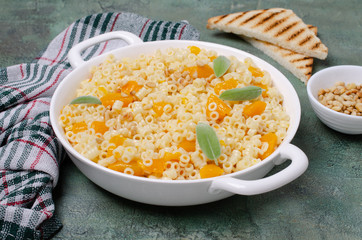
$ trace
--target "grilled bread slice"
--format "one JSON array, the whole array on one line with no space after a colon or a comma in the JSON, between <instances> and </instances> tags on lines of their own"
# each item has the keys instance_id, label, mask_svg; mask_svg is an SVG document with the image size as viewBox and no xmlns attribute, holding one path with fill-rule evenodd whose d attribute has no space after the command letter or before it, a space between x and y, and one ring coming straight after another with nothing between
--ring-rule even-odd
<instances>
[{"instance_id":1,"label":"grilled bread slice","mask_svg":"<svg viewBox=\"0 0 362 240\"><path fill-rule=\"evenodd\" d=\"M280 8L272 8L270 9L246 11L213 17L208 20L207 29L216 29L227 32L231 32L236 34L258 39L264 41L269 42L287 49L313 57L321 59L325 59L328 53L328 49L321 41L292 10Z\"/></svg>"},{"instance_id":2,"label":"grilled bread slice","mask_svg":"<svg viewBox=\"0 0 362 240\"><path fill-rule=\"evenodd\" d=\"M284 48L271 44L267 42L243 36L240 36L244 39L250 43L250 44L259 49L272 58L277 61L277 62L288 70L303 82L306 84L312 74L313 64L313 58ZM308 24L308 28L317 34L317 27L309 25Z\"/></svg>"}]
</instances>

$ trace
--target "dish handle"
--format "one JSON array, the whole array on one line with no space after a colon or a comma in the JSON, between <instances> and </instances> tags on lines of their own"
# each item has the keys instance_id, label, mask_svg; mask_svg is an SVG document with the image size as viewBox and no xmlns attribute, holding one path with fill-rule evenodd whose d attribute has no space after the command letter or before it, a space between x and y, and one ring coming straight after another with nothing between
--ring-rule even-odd
<instances>
[{"instance_id":1,"label":"dish handle","mask_svg":"<svg viewBox=\"0 0 362 240\"><path fill-rule=\"evenodd\" d=\"M233 193L243 195L253 195L260 194L274 190L283 186L289 183L297 178L304 173L308 166L308 159L304 152L297 147L291 144L288 144L280 149L280 156L278 156L278 160L274 162L277 166L289 159L291 160L291 164L284 169L275 174L268 177L256 180L242 180L230 177L224 177L213 180L210 186L208 191L212 194L216 194L224 190Z\"/></svg>"},{"instance_id":2,"label":"dish handle","mask_svg":"<svg viewBox=\"0 0 362 240\"><path fill-rule=\"evenodd\" d=\"M73 68L74 69L86 62L82 59L81 55L82 51L96 44L106 41L114 39L121 39L123 40L130 45L141 43L143 43L143 42L140 38L133 34L129 32L123 31L115 31L113 32L105 33L92 38L90 38L77 44L73 47L70 50L68 54L68 59L70 63Z\"/></svg>"}]
</instances>

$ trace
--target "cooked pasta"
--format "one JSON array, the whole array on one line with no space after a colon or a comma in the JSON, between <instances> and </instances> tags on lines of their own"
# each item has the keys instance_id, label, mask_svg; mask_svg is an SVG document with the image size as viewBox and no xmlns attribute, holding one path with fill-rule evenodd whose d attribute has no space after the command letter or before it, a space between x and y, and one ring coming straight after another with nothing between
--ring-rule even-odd
<instances>
[{"instance_id":1,"label":"cooked pasta","mask_svg":"<svg viewBox=\"0 0 362 240\"><path fill-rule=\"evenodd\" d=\"M59 119L69 143L83 156L105 167L124 173L142 177L177 180L206 178L231 173L245 169L261 161L270 155L285 137L289 126L289 117L283 107L283 97L273 85L270 75L258 68L250 58L240 60L232 56L228 57L232 64L224 75L218 78L213 74L213 61L217 56L216 52L194 46L185 48L169 48L164 51L159 50L153 55L141 55L135 59L127 58L117 59L111 55L100 65L92 67L90 78L82 81L77 92L77 96L91 95L99 98L103 105L81 104L67 105L62 110ZM213 127L219 138L222 153L216 161L207 159L197 143L195 129L198 122L204 122ZM258 86L266 90L254 100L238 101L222 101L218 96L225 90L244 87L251 85Z\"/></svg>"}]
</instances>

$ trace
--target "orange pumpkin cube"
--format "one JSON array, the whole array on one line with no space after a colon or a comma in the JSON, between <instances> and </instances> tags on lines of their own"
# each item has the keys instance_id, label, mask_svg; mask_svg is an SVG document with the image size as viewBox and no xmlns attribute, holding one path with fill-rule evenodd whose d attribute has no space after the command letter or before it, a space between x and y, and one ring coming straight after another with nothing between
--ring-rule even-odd
<instances>
[{"instance_id":1,"label":"orange pumpkin cube","mask_svg":"<svg viewBox=\"0 0 362 240\"><path fill-rule=\"evenodd\" d=\"M206 64L202 66L196 66L185 68L185 71L188 71L190 76L192 79L201 78L207 78L211 76L214 72L212 68L208 65Z\"/></svg>"},{"instance_id":2,"label":"orange pumpkin cube","mask_svg":"<svg viewBox=\"0 0 362 240\"><path fill-rule=\"evenodd\" d=\"M136 176L144 176L144 172L140 165L139 165L137 161L132 161L129 163L125 163L122 161L117 161L113 163L109 165L108 164L108 168L119 172L124 172L126 168L128 168L132 169L134 173L133 175Z\"/></svg>"},{"instance_id":3,"label":"orange pumpkin cube","mask_svg":"<svg viewBox=\"0 0 362 240\"><path fill-rule=\"evenodd\" d=\"M278 139L275 133L267 133L260 138L261 142L265 142L268 143L268 147L266 151L261 155L259 156L262 160L266 158L273 153L277 145L277 143Z\"/></svg>"},{"instance_id":4,"label":"orange pumpkin cube","mask_svg":"<svg viewBox=\"0 0 362 240\"><path fill-rule=\"evenodd\" d=\"M263 113L265 109L267 104L265 102L261 101L256 101L250 104L245 106L243 110L243 114L245 118L256 116L254 115L259 115Z\"/></svg>"},{"instance_id":5,"label":"orange pumpkin cube","mask_svg":"<svg viewBox=\"0 0 362 240\"><path fill-rule=\"evenodd\" d=\"M181 153L179 152L172 153L168 152L165 152L164 156L163 157L163 158L165 162L170 161L179 161L180 157L181 157Z\"/></svg>"},{"instance_id":6,"label":"orange pumpkin cube","mask_svg":"<svg viewBox=\"0 0 362 240\"><path fill-rule=\"evenodd\" d=\"M91 128L93 128L94 129L96 133L100 133L103 134L109 130L110 129L106 126L104 121L93 121L91 124Z\"/></svg>"},{"instance_id":7,"label":"orange pumpkin cube","mask_svg":"<svg viewBox=\"0 0 362 240\"><path fill-rule=\"evenodd\" d=\"M190 52L196 55L198 55L200 53L201 49L199 47L195 46L188 46L188 47L190 50Z\"/></svg>"},{"instance_id":8,"label":"orange pumpkin cube","mask_svg":"<svg viewBox=\"0 0 362 240\"><path fill-rule=\"evenodd\" d=\"M78 122L73 124L72 127L72 131L73 133L77 133L87 130L88 128L87 124L83 121L82 122Z\"/></svg>"},{"instance_id":9,"label":"orange pumpkin cube","mask_svg":"<svg viewBox=\"0 0 362 240\"><path fill-rule=\"evenodd\" d=\"M219 95L221 90L227 90L236 88L238 84L238 81L234 79L231 79L227 80L223 82L216 84L214 88L214 92L218 95Z\"/></svg>"},{"instance_id":10,"label":"orange pumpkin cube","mask_svg":"<svg viewBox=\"0 0 362 240\"><path fill-rule=\"evenodd\" d=\"M151 174L162 175L162 174L166 167L166 162L164 158L159 158L161 159L154 159L153 158L152 163L150 166L146 166L142 161L138 161L139 163L139 164L144 171L145 172L149 174Z\"/></svg>"},{"instance_id":11,"label":"orange pumpkin cube","mask_svg":"<svg viewBox=\"0 0 362 240\"><path fill-rule=\"evenodd\" d=\"M219 115L218 119L216 120L220 121L224 119L224 117L230 113L231 109L227 104L216 96L212 94L208 97L206 109L206 113L209 118L212 118L211 115L213 111L212 112L209 108L209 107L211 103L215 103L216 104L216 108L214 111L216 111Z\"/></svg>"},{"instance_id":12,"label":"orange pumpkin cube","mask_svg":"<svg viewBox=\"0 0 362 240\"><path fill-rule=\"evenodd\" d=\"M156 116L158 117L162 116L162 115L164 112L164 108L167 104L171 104L170 103L162 101L161 102L157 102L153 103L153 107L152 108L155 113Z\"/></svg>"},{"instance_id":13,"label":"orange pumpkin cube","mask_svg":"<svg viewBox=\"0 0 362 240\"><path fill-rule=\"evenodd\" d=\"M134 99L133 96L124 96L120 93L117 92L113 93L108 93L102 97L101 98L102 105L103 105L106 107L112 107L115 102L116 101L118 100L123 102L123 106L126 107L131 103L135 100Z\"/></svg>"},{"instance_id":14,"label":"orange pumpkin cube","mask_svg":"<svg viewBox=\"0 0 362 240\"><path fill-rule=\"evenodd\" d=\"M258 68L251 66L247 69L252 73L252 76L257 77L263 77L264 75L263 71L262 71Z\"/></svg>"},{"instance_id":15,"label":"orange pumpkin cube","mask_svg":"<svg viewBox=\"0 0 362 240\"><path fill-rule=\"evenodd\" d=\"M185 139L186 140L181 141L178 145L178 147L180 147L184 149L185 151L190 152L194 152L196 149L196 141L192 140L194 141L189 141Z\"/></svg>"},{"instance_id":16,"label":"orange pumpkin cube","mask_svg":"<svg viewBox=\"0 0 362 240\"><path fill-rule=\"evenodd\" d=\"M256 84L253 84L253 85L261 88L265 90L262 92L262 97L264 97L264 98L268 96L268 86L260 83Z\"/></svg>"},{"instance_id":17,"label":"orange pumpkin cube","mask_svg":"<svg viewBox=\"0 0 362 240\"><path fill-rule=\"evenodd\" d=\"M120 135L116 135L112 137L111 137L109 141L109 143L115 144L116 146L117 147L123 144L126 139L125 137L121 137Z\"/></svg>"},{"instance_id":18,"label":"orange pumpkin cube","mask_svg":"<svg viewBox=\"0 0 362 240\"><path fill-rule=\"evenodd\" d=\"M143 86L138 84L136 81L128 81L121 89L122 92L127 94L128 95L132 95L131 92L138 92Z\"/></svg>"},{"instance_id":19,"label":"orange pumpkin cube","mask_svg":"<svg viewBox=\"0 0 362 240\"><path fill-rule=\"evenodd\" d=\"M219 176L223 174L223 169L218 166L214 164L208 164L206 165L200 169L200 177L203 178L209 178Z\"/></svg>"}]
</instances>

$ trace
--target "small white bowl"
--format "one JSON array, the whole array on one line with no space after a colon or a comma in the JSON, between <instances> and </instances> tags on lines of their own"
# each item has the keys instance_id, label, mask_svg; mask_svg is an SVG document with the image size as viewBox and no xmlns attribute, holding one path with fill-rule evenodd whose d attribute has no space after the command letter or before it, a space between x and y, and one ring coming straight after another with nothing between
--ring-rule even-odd
<instances>
[{"instance_id":1,"label":"small white bowl","mask_svg":"<svg viewBox=\"0 0 362 240\"><path fill-rule=\"evenodd\" d=\"M322 104L318 100L318 91L321 89L325 89L333 87L336 82L342 81L346 83L346 84L351 83L362 84L362 66L346 65L341 65L327 68L320 71L314 74L309 80L307 86L307 91L310 103L313 109L320 120L329 127L337 131L348 134L362 134L362 116L353 116L335 111L330 109Z\"/></svg>"}]
</instances>

